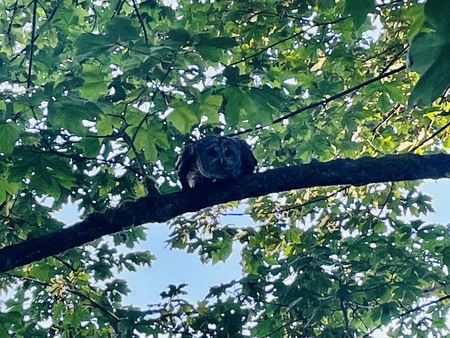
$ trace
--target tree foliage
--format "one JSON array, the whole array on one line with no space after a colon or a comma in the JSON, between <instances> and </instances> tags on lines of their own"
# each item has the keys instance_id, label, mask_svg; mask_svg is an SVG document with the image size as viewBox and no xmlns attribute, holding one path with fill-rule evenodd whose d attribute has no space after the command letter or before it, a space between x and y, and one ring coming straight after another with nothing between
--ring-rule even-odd
<instances>
[{"instance_id":1,"label":"tree foliage","mask_svg":"<svg viewBox=\"0 0 450 338\"><path fill-rule=\"evenodd\" d=\"M369 335L381 327L392 336L446 336L449 305L448 267L450 263L450 237L447 226L423 223L421 217L432 210L431 200L418 189L417 178L445 176L446 154L450 148L448 102L450 46L449 0L407 1L335 0L195 1L126 1L4 0L0 5L0 96L0 203L1 207L0 266L9 266L11 252L32 257L26 264L1 274L1 286L8 294L0 313L0 336L31 337L131 337L138 334L189 337L353 337ZM126 281L115 278L114 272L152 264L153 254L128 250L147 237L141 225L152 212L159 216L172 207L170 246L199 254L206 264L228 259L235 241L241 243L242 279L211 287L206 299L194 305L184 299L184 285L169 285L160 302L145 309L123 306L122 297L130 292ZM174 169L177 155L185 143L210 134L235 135L251 144L261 172L224 188L181 192ZM83 220L74 228L84 240L63 236L71 230L54 218L52 213L71 201L77 203ZM242 227L222 224L219 216L238 205L233 200L243 198L256 226ZM433 155L434 168L402 153ZM42 248L60 245L47 239L66 241L69 245L46 256ZM311 181L301 185L288 181L307 177L310 170ZM424 173L418 176L411 170L419 162ZM280 186L273 178L277 173L286 178ZM370 158L379 166L358 166ZM388 179L377 179L380 169ZM340 179L326 181L327 175Z\"/></svg>"}]
</instances>

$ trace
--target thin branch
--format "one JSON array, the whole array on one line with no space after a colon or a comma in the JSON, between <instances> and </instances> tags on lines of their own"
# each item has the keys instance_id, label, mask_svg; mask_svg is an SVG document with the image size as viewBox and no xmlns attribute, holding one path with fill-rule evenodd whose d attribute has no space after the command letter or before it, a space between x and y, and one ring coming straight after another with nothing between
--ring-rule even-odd
<instances>
[{"instance_id":1,"label":"thin branch","mask_svg":"<svg viewBox=\"0 0 450 338\"><path fill-rule=\"evenodd\" d=\"M12 9L12 15L11 15L7 30L6 35L7 33L9 44L12 44L12 39L11 35L12 31L12 27L14 22L14 18L16 14L19 7L18 6L18 0L16 0Z\"/></svg>"},{"instance_id":2,"label":"thin branch","mask_svg":"<svg viewBox=\"0 0 450 338\"><path fill-rule=\"evenodd\" d=\"M293 320L291 321L286 323L274 329L267 335L263 336L265 338L269 338L274 336L275 334L276 333L284 329L297 322L299 321L297 320ZM285 336L283 335L282 335L283 337Z\"/></svg>"},{"instance_id":3,"label":"thin branch","mask_svg":"<svg viewBox=\"0 0 450 338\"><path fill-rule=\"evenodd\" d=\"M327 194L324 196L320 196L313 198L309 200L304 203L299 204L295 204L287 208L283 208L275 211L275 212L280 213L302 208L307 205L315 203L326 200L337 195L339 193L343 191L348 190L351 186L352 185L347 185L345 186L340 188L333 192L334 193ZM269 214L269 212L265 213L262 214Z\"/></svg>"},{"instance_id":4,"label":"thin branch","mask_svg":"<svg viewBox=\"0 0 450 338\"><path fill-rule=\"evenodd\" d=\"M164 82L167 78L170 72L174 69L173 67L176 61L177 61L177 57L175 56L171 64L168 68L166 72L161 80L159 85L156 85L156 88L153 96L151 101L153 102L156 97L156 93L161 90L159 88ZM131 138L131 142L134 143L136 137L139 131L143 124L147 121L149 117L153 115L154 114L146 113L137 126L134 133Z\"/></svg>"},{"instance_id":5,"label":"thin branch","mask_svg":"<svg viewBox=\"0 0 450 338\"><path fill-rule=\"evenodd\" d=\"M240 63L245 62L263 53L268 50L277 46L278 45L293 39L299 36L308 32L308 31L317 27L329 25L337 23L344 20L348 19L348 17L343 17L329 22L321 23L315 23L315 25L310 27L306 29L302 29L298 32L292 35L287 37L267 46L256 52L239 60L232 63L228 65L228 67L233 66L234 66Z\"/></svg>"},{"instance_id":6,"label":"thin branch","mask_svg":"<svg viewBox=\"0 0 450 338\"><path fill-rule=\"evenodd\" d=\"M345 306L343 299L339 297L339 299L340 309L343 315L344 323L344 332L347 337L351 337L349 332L349 325L348 310Z\"/></svg>"},{"instance_id":7,"label":"thin branch","mask_svg":"<svg viewBox=\"0 0 450 338\"><path fill-rule=\"evenodd\" d=\"M114 18L114 16L119 15L124 3L125 3L125 0L119 0L113 12L112 18Z\"/></svg>"},{"instance_id":8,"label":"thin branch","mask_svg":"<svg viewBox=\"0 0 450 338\"><path fill-rule=\"evenodd\" d=\"M127 145L131 148L132 152L133 152L137 162L140 168L140 176L145 176L145 166L138 151L137 150L133 142L128 135L124 132L122 136L122 137Z\"/></svg>"},{"instance_id":9,"label":"thin branch","mask_svg":"<svg viewBox=\"0 0 450 338\"><path fill-rule=\"evenodd\" d=\"M71 293L79 296L90 302L92 306L97 308L105 313L112 318L117 321L120 321L120 318L100 304L88 296L75 289L67 288L66 290Z\"/></svg>"},{"instance_id":10,"label":"thin branch","mask_svg":"<svg viewBox=\"0 0 450 338\"><path fill-rule=\"evenodd\" d=\"M33 8L32 25L31 40L29 48L29 62L28 67L27 84L27 88L31 88L31 83L32 85L31 79L32 73L33 55L35 43L36 36L37 14L37 10L38 0L33 0Z\"/></svg>"},{"instance_id":11,"label":"thin branch","mask_svg":"<svg viewBox=\"0 0 450 338\"><path fill-rule=\"evenodd\" d=\"M428 137L420 142L418 145L411 149L411 152L414 152L424 144L432 139L444 131L449 127L450 127L450 122L448 122L442 127L437 130L432 134Z\"/></svg>"},{"instance_id":12,"label":"thin branch","mask_svg":"<svg viewBox=\"0 0 450 338\"><path fill-rule=\"evenodd\" d=\"M407 45L392 58L384 68L382 68L381 73L383 73L386 71L406 53L409 47L408 45Z\"/></svg>"},{"instance_id":13,"label":"thin branch","mask_svg":"<svg viewBox=\"0 0 450 338\"><path fill-rule=\"evenodd\" d=\"M349 94L362 88L368 85L402 71L406 69L406 66L402 66L386 73L382 73L376 77L349 88L348 89L329 97L319 102L314 103L305 107L300 108L288 114L273 121L274 124L279 123L286 119L288 119L303 112L303 111L318 107L319 106L323 106L337 99Z\"/></svg>"},{"instance_id":14,"label":"thin branch","mask_svg":"<svg viewBox=\"0 0 450 338\"><path fill-rule=\"evenodd\" d=\"M400 317L404 317L412 313L423 310L425 308L434 304L436 304L444 301L445 300L450 299L450 294L445 295L435 300L433 300L429 302L416 307L403 312L403 313L400 314Z\"/></svg>"},{"instance_id":15,"label":"thin branch","mask_svg":"<svg viewBox=\"0 0 450 338\"><path fill-rule=\"evenodd\" d=\"M390 184L390 187L388 195L385 200L384 203L382 203L380 208L379 209L378 217L380 217L387 204L389 201L390 198L391 200L392 195L395 185L394 181L393 183ZM371 209L366 209L369 210Z\"/></svg>"},{"instance_id":16,"label":"thin branch","mask_svg":"<svg viewBox=\"0 0 450 338\"><path fill-rule=\"evenodd\" d=\"M367 58L363 59L363 63L367 62L376 58L391 51L392 50L398 48L396 47L403 46L400 44L396 44L384 49L384 50L369 56Z\"/></svg>"},{"instance_id":17,"label":"thin branch","mask_svg":"<svg viewBox=\"0 0 450 338\"><path fill-rule=\"evenodd\" d=\"M64 289L68 291L68 292L78 296L90 302L92 306L97 308L105 313L115 320L120 321L120 318L119 318L113 313L97 302L90 297L77 290L67 287ZM22 279L30 282L36 284L40 285L47 288L47 287L51 287L51 283L41 281L37 279L25 276L19 276L12 274L8 274L8 276L19 279L19 280ZM66 279L65 280L68 282Z\"/></svg>"},{"instance_id":18,"label":"thin branch","mask_svg":"<svg viewBox=\"0 0 450 338\"><path fill-rule=\"evenodd\" d=\"M399 315L399 319L407 316L415 312L420 311L427 307L444 301L448 299L450 299L450 294L441 297L437 299L421 305L410 309L403 312ZM384 324L380 324L375 327L371 329L368 333L367 333L362 337L368 337L366 338L372 337L373 332L374 332L384 326L382 325Z\"/></svg>"},{"instance_id":19,"label":"thin branch","mask_svg":"<svg viewBox=\"0 0 450 338\"><path fill-rule=\"evenodd\" d=\"M366 86L387 77L400 72L406 69L405 64L403 66L385 73L383 73L371 79L349 88L341 92L320 101L315 102L311 104L298 109L272 121L271 125L277 124L282 122L305 111L321 106L324 106L333 101L337 99L345 96ZM268 126L259 126L253 129L249 128L229 135L234 136L245 134L254 131L263 129Z\"/></svg>"},{"instance_id":20,"label":"thin branch","mask_svg":"<svg viewBox=\"0 0 450 338\"><path fill-rule=\"evenodd\" d=\"M76 268L64 260L60 258L57 256L53 256L54 259L58 261L65 266L70 270L73 272L76 272L77 270Z\"/></svg>"},{"instance_id":21,"label":"thin branch","mask_svg":"<svg viewBox=\"0 0 450 338\"><path fill-rule=\"evenodd\" d=\"M396 104L385 114L383 116L380 122L371 130L372 134L374 134L378 133L378 129L392 117L397 114L400 114L403 109L404 111L404 106L403 108L400 104Z\"/></svg>"},{"instance_id":22,"label":"thin branch","mask_svg":"<svg viewBox=\"0 0 450 338\"><path fill-rule=\"evenodd\" d=\"M135 11L136 15L141 26L143 31L145 42L148 43L148 36L146 28L145 29L145 24L142 18L138 8L135 0L132 0L133 7Z\"/></svg>"}]
</instances>

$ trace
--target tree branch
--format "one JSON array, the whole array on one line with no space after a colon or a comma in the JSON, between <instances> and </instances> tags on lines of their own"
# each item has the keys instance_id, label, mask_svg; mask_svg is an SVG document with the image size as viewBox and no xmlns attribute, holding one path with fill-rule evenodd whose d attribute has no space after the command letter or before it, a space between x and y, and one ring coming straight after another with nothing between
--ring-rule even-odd
<instances>
[{"instance_id":1,"label":"tree branch","mask_svg":"<svg viewBox=\"0 0 450 338\"><path fill-rule=\"evenodd\" d=\"M152 222L164 222L184 213L197 211L210 206L230 201L259 196L277 192L318 186L341 185L349 184L357 186L372 183L395 181L415 180L429 178L436 179L450 176L450 155L442 154L422 156L410 154L390 155L380 158L365 157L358 159L340 159L327 162L313 162L309 164L274 169L261 173L257 173L244 178L240 182L221 184L217 182L206 189L194 189L158 196L147 196L133 202L127 202L115 209L103 214L95 213L90 215L84 220L70 227L0 249L0 272L4 272L84 244L108 234L112 234L131 227Z\"/></svg>"},{"instance_id":2,"label":"tree branch","mask_svg":"<svg viewBox=\"0 0 450 338\"><path fill-rule=\"evenodd\" d=\"M324 100L314 102L306 106L299 108L280 117L272 121L271 125L277 124L282 122L307 110L315 108L321 106L325 106L329 103L335 100L345 96L362 88L380 80L388 77L396 73L398 73L406 69L405 64L395 69L387 72L384 72L373 78L349 88L327 98L322 99ZM250 128L236 132L237 133L230 134L230 136L235 136L245 134L256 130L260 130L266 127L266 125L262 125L254 128Z\"/></svg>"}]
</instances>

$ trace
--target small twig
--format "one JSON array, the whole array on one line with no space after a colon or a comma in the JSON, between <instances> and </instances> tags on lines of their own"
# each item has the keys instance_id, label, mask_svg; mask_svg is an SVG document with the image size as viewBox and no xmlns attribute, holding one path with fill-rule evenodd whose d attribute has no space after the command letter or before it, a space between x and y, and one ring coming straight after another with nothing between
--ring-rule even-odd
<instances>
[{"instance_id":1,"label":"small twig","mask_svg":"<svg viewBox=\"0 0 450 338\"><path fill-rule=\"evenodd\" d=\"M76 268L67 262L55 255L51 257L55 258L54 259L58 261L65 266L70 270L73 272L76 272L77 270Z\"/></svg>"},{"instance_id":2,"label":"small twig","mask_svg":"<svg viewBox=\"0 0 450 338\"><path fill-rule=\"evenodd\" d=\"M361 61L364 63L367 62L380 56L389 52L394 49L395 49L400 46L401 46L401 44L397 44L389 47L384 50L369 56Z\"/></svg>"}]
</instances>

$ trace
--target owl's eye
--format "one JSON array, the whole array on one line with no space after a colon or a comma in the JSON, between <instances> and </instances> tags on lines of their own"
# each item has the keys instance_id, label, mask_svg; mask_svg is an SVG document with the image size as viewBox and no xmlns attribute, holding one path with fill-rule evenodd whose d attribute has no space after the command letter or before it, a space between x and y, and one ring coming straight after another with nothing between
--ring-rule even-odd
<instances>
[{"instance_id":1,"label":"owl's eye","mask_svg":"<svg viewBox=\"0 0 450 338\"><path fill-rule=\"evenodd\" d=\"M208 152L211 157L216 158L218 156L218 152L214 149L210 149L209 152Z\"/></svg>"},{"instance_id":2,"label":"owl's eye","mask_svg":"<svg viewBox=\"0 0 450 338\"><path fill-rule=\"evenodd\" d=\"M231 150L228 148L226 148L224 154L226 157L230 157L232 154Z\"/></svg>"}]
</instances>

